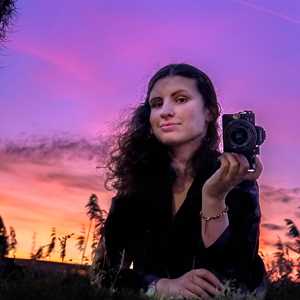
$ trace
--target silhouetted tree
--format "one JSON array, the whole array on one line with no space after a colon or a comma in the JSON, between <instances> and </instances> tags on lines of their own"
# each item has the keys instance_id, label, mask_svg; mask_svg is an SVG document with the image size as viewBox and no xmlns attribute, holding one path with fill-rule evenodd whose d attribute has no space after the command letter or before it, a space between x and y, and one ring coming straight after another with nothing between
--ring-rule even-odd
<instances>
[{"instance_id":1,"label":"silhouetted tree","mask_svg":"<svg viewBox=\"0 0 300 300\"><path fill-rule=\"evenodd\" d=\"M7 31L12 22L14 15L15 17L16 11L16 4L15 6L16 0L0 0L0 42L2 42L4 41L6 37Z\"/></svg>"},{"instance_id":2,"label":"silhouetted tree","mask_svg":"<svg viewBox=\"0 0 300 300\"><path fill-rule=\"evenodd\" d=\"M43 252L45 247L47 246L40 246L36 252L37 253L32 253L31 258L31 259L36 260L43 258L44 256Z\"/></svg>"},{"instance_id":3,"label":"silhouetted tree","mask_svg":"<svg viewBox=\"0 0 300 300\"><path fill-rule=\"evenodd\" d=\"M31 259L35 260L49 257L49 258L55 247L56 241L56 228L54 227L53 226L52 231L50 237L50 243L45 245L40 246L36 252L35 253L36 234L36 233L33 234L33 238L31 254Z\"/></svg>"},{"instance_id":4,"label":"silhouetted tree","mask_svg":"<svg viewBox=\"0 0 300 300\"><path fill-rule=\"evenodd\" d=\"M96 225L95 225L93 233L93 235L91 247L92 250L91 257L92 258L98 243L99 239L98 231Z\"/></svg>"},{"instance_id":5,"label":"silhouetted tree","mask_svg":"<svg viewBox=\"0 0 300 300\"><path fill-rule=\"evenodd\" d=\"M300 254L300 235L299 231L297 227L293 221L289 219L284 219L287 225L289 230L288 235L289 236L294 239L294 246L292 246L288 244L287 247L294 252L298 254Z\"/></svg>"},{"instance_id":6,"label":"silhouetted tree","mask_svg":"<svg viewBox=\"0 0 300 300\"><path fill-rule=\"evenodd\" d=\"M85 207L87 208L87 214L90 220L88 229L87 236L85 240L85 243L82 255L81 264L86 251L86 250L89 238L89 236L93 220L97 220L99 218L101 210L98 204L98 197L95 195L97 194L92 194L89 199L88 202Z\"/></svg>"},{"instance_id":7,"label":"silhouetted tree","mask_svg":"<svg viewBox=\"0 0 300 300\"><path fill-rule=\"evenodd\" d=\"M276 276L276 279L285 280L286 278L286 280L290 279L290 276L293 270L293 265L294 267L293 261L289 256L288 248L285 245L281 240L279 236L278 237L278 241L275 245L276 249L277 247L277 252L274 253L275 260L270 275Z\"/></svg>"},{"instance_id":8,"label":"silhouetted tree","mask_svg":"<svg viewBox=\"0 0 300 300\"><path fill-rule=\"evenodd\" d=\"M86 232L85 227L83 224L82 226L80 235L77 236L77 241L76 245L77 249L81 252L79 253L83 253L84 249L85 242L85 238ZM81 259L81 264L83 263L83 259L86 258L82 256Z\"/></svg>"},{"instance_id":9,"label":"silhouetted tree","mask_svg":"<svg viewBox=\"0 0 300 300\"><path fill-rule=\"evenodd\" d=\"M6 231L6 228L3 221L2 217L0 215L0 259L4 258L8 253L8 239Z\"/></svg>"},{"instance_id":10,"label":"silhouetted tree","mask_svg":"<svg viewBox=\"0 0 300 300\"><path fill-rule=\"evenodd\" d=\"M35 253L36 241L36 232L34 232L32 238L32 242L30 256L32 259Z\"/></svg>"},{"instance_id":11,"label":"silhouetted tree","mask_svg":"<svg viewBox=\"0 0 300 300\"><path fill-rule=\"evenodd\" d=\"M73 236L75 234L73 233L71 234L69 234L58 238L60 243L60 258L62 259L62 263L63 262L66 255L66 250L67 240Z\"/></svg>"},{"instance_id":12,"label":"silhouetted tree","mask_svg":"<svg viewBox=\"0 0 300 300\"><path fill-rule=\"evenodd\" d=\"M10 227L9 239L9 243L8 252L12 252L13 259L14 257L15 259L16 253L16 249L17 243L16 234L14 229L11 225Z\"/></svg>"},{"instance_id":13,"label":"silhouetted tree","mask_svg":"<svg viewBox=\"0 0 300 300\"><path fill-rule=\"evenodd\" d=\"M54 249L56 244L56 228L54 227L53 226L52 231L50 237L50 242L47 246L47 251L45 255L45 257L49 257L50 260L50 256Z\"/></svg>"},{"instance_id":14,"label":"silhouetted tree","mask_svg":"<svg viewBox=\"0 0 300 300\"><path fill-rule=\"evenodd\" d=\"M297 272L296 275L297 279L300 279L300 235L299 231L297 227L293 221L289 219L284 219L289 230L287 235L294 239L292 240L294 241L292 245L289 243L286 244L287 248L288 248L297 254L298 254L294 267L295 267Z\"/></svg>"},{"instance_id":15,"label":"silhouetted tree","mask_svg":"<svg viewBox=\"0 0 300 300\"><path fill-rule=\"evenodd\" d=\"M95 220L95 235L98 239L103 235L103 231L106 218L107 218L108 212L105 210L100 208L99 214Z\"/></svg>"}]
</instances>

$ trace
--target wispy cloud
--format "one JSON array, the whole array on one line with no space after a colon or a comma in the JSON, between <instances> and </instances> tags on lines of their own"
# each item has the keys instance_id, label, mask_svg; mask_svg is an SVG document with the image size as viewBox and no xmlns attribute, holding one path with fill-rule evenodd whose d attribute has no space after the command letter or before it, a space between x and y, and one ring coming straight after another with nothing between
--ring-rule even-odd
<instances>
[{"instance_id":1,"label":"wispy cloud","mask_svg":"<svg viewBox=\"0 0 300 300\"><path fill-rule=\"evenodd\" d=\"M81 59L75 55L77 54L69 50L68 52L59 50L54 48L53 45L47 44L42 44L31 40L30 42L26 41L14 41L11 46L16 50L30 55L36 58L55 66L61 70L69 75L72 75L81 80L86 80L92 78L92 73L88 66L80 60Z\"/></svg>"},{"instance_id":2,"label":"wispy cloud","mask_svg":"<svg viewBox=\"0 0 300 300\"><path fill-rule=\"evenodd\" d=\"M0 141L0 156L1 164L0 168L1 180L0 184L1 188L7 195L1 199L1 204L7 206L13 203L12 198L16 199L25 195L31 200L29 207L40 198L46 198L47 206L49 208L54 204L48 199L59 199L61 195L68 195L67 198L74 197L79 199L79 194L87 195L91 193L104 193L108 192L104 189L103 176L97 171L97 167L103 167L109 147L109 138L105 138L101 136L91 139L64 134L59 136L33 136L16 140L4 141ZM19 200L14 201L22 203L25 201ZM10 199L8 202L4 199Z\"/></svg>"},{"instance_id":3,"label":"wispy cloud","mask_svg":"<svg viewBox=\"0 0 300 300\"><path fill-rule=\"evenodd\" d=\"M299 187L293 188L282 188L278 187L278 188L271 186L266 185L262 185L260 186L261 190L261 194L265 201L270 202L276 202L289 203L294 202L292 203L296 205L298 202L299 203L300 198Z\"/></svg>"},{"instance_id":4,"label":"wispy cloud","mask_svg":"<svg viewBox=\"0 0 300 300\"><path fill-rule=\"evenodd\" d=\"M107 152L109 145L108 139L106 139L100 136L92 140L81 137L64 134L65 135L49 136L30 136L16 140L12 140L0 141L0 156L5 156L12 160L18 160L30 162L37 164L48 165L59 160L71 160L73 161L77 159L92 160L100 160ZM5 164L0 167L5 170L9 169L9 164Z\"/></svg>"},{"instance_id":5,"label":"wispy cloud","mask_svg":"<svg viewBox=\"0 0 300 300\"><path fill-rule=\"evenodd\" d=\"M67 134L52 136L30 136L15 140L1 140L0 145L0 158L1 162L0 173L0 210L7 223L15 227L20 241L20 248L27 253L21 255L28 255L30 244L28 240L34 231L38 232L42 243L48 238L50 227L55 226L60 233L67 232L77 232L81 224L85 224L88 220L85 214L85 205L91 193L97 194L100 207L108 210L110 196L103 186L103 178L96 173L96 168L101 162L108 149L108 139L101 136L92 139L76 136L71 136ZM72 251L77 247L73 246Z\"/></svg>"},{"instance_id":6,"label":"wispy cloud","mask_svg":"<svg viewBox=\"0 0 300 300\"><path fill-rule=\"evenodd\" d=\"M296 24L300 24L300 19L296 19L277 11L267 8L263 6L252 3L248 1L242 0L232 0L232 1L248 7L266 14L274 16L286 21Z\"/></svg>"},{"instance_id":7,"label":"wispy cloud","mask_svg":"<svg viewBox=\"0 0 300 300\"><path fill-rule=\"evenodd\" d=\"M263 226L261 227L274 231L276 231L285 229L285 227L280 225L268 223L264 223L260 225Z\"/></svg>"},{"instance_id":8,"label":"wispy cloud","mask_svg":"<svg viewBox=\"0 0 300 300\"><path fill-rule=\"evenodd\" d=\"M99 190L100 188L100 182L99 178L92 174L90 175L78 175L67 173L69 174L63 173L65 174L59 173L49 173L41 175L40 175L36 178L42 182L53 183L58 183L66 187L68 187L80 189L85 189L91 191Z\"/></svg>"},{"instance_id":9,"label":"wispy cloud","mask_svg":"<svg viewBox=\"0 0 300 300\"><path fill-rule=\"evenodd\" d=\"M287 218L291 219L295 222L296 226L300 226L299 219L300 213L299 204L300 196L298 187L294 188L284 188L261 184L260 187L260 199L262 215L261 232L261 246L269 251L275 251L274 247L278 241L278 237L285 243L289 241L288 228L284 220Z\"/></svg>"}]
</instances>

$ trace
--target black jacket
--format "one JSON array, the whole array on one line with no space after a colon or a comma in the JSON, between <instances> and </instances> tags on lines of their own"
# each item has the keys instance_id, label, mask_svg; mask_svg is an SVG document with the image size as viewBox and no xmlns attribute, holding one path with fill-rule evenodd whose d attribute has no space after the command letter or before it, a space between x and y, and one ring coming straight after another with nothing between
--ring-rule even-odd
<instances>
[{"instance_id":1,"label":"black jacket","mask_svg":"<svg viewBox=\"0 0 300 300\"><path fill-rule=\"evenodd\" d=\"M112 204L104 228L104 235L98 246L92 266L92 282L100 286L120 288L125 287L144 291L152 280L158 278L176 278L195 268L205 268L214 273L220 280L235 279L240 287L252 291L261 283L266 273L264 263L258 254L259 242L259 229L261 214L259 203L259 190L257 182L244 181L229 192L225 200L229 208L228 214L229 225L217 240L209 248L204 247L201 234L201 220L199 214L201 207L201 191L203 185L213 172L212 172L198 173L194 179L186 198L174 217L172 215L172 186L158 187L160 192L158 198L155 187L147 191L130 196L117 196L112 199ZM133 262L133 269L128 268Z\"/></svg>"}]
</instances>

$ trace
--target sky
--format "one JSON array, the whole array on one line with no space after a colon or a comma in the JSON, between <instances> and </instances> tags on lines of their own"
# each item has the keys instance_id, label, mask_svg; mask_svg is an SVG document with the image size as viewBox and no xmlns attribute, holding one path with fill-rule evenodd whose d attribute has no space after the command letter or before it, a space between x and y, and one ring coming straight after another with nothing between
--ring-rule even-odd
<instances>
[{"instance_id":1,"label":"sky","mask_svg":"<svg viewBox=\"0 0 300 300\"><path fill-rule=\"evenodd\" d=\"M230 0L140 1L95 1L61 0L46 1L19 0L17 4L18 12L14 25L0 54L0 213L7 227L12 226L16 229L18 244L17 257L29 257L35 235L35 247L48 243L52 227L56 227L59 235L74 233L68 244L67 259L77 263L79 254L75 246L75 238L83 226L88 227L85 204L92 193L97 194L101 208L108 210L114 192L104 189L104 175L99 170L99 162L105 152L107 139L123 116L133 107L143 101L148 80L158 69L167 64L185 62L196 66L208 74L214 84L223 113L232 113L247 110L255 111L256 125L264 127L267 139L260 148L260 156L264 169L258 180L262 213L260 249L266 256L271 255L278 238L289 242L284 218L292 219L300 227L300 187L298 170L300 166L299 105L300 92L298 74L300 67L300 4L299 0L285 1L281 0L249 1Z\"/></svg>"}]
</instances>

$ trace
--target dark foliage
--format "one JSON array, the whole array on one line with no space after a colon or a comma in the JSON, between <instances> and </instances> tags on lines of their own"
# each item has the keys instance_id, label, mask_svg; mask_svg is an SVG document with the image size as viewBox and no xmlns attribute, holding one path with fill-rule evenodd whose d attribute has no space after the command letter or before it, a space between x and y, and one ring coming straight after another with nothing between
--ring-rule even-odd
<instances>
[{"instance_id":1,"label":"dark foliage","mask_svg":"<svg viewBox=\"0 0 300 300\"><path fill-rule=\"evenodd\" d=\"M11 226L10 225L9 239L9 243L8 250L9 254L11 251L14 258L15 258L16 254L16 251L18 242L17 242L15 229Z\"/></svg>"},{"instance_id":2,"label":"dark foliage","mask_svg":"<svg viewBox=\"0 0 300 300\"><path fill-rule=\"evenodd\" d=\"M3 221L2 217L0 215L0 259L1 259L7 255L8 251L8 247L9 247L8 243L8 239L6 231L6 228Z\"/></svg>"},{"instance_id":3,"label":"dark foliage","mask_svg":"<svg viewBox=\"0 0 300 300\"><path fill-rule=\"evenodd\" d=\"M89 198L88 202L85 207L87 208L87 215L90 221L86 239L83 235L79 236L78 240L78 244L81 248L80 243L82 243L83 250L82 251L82 255L81 264L83 263L84 259L87 259L85 255L86 250L89 239L90 233L92 226L93 221L94 223L94 227L91 247L92 251L91 255L93 260L94 252L100 239L103 235L104 225L108 212L105 210L100 208L99 204L98 203L98 198L96 194L92 194Z\"/></svg>"},{"instance_id":4,"label":"dark foliage","mask_svg":"<svg viewBox=\"0 0 300 300\"><path fill-rule=\"evenodd\" d=\"M68 239L69 239L75 234L73 233L69 234L67 234L63 236L58 238L59 239L60 247L60 256L62 260L63 263L65 256L66 258L66 248Z\"/></svg>"},{"instance_id":5,"label":"dark foliage","mask_svg":"<svg viewBox=\"0 0 300 300\"><path fill-rule=\"evenodd\" d=\"M27 267L22 271L23 276L15 277L5 275L0 277L0 299L7 300L17 299L28 300L42 299L45 300L59 300L66 299L70 300L95 299L147 299L145 296L139 295L130 290L126 290L116 293L108 289L97 290L91 286L87 275L82 275L78 272L78 268L73 270L62 272L49 272ZM17 272L11 270L10 273Z\"/></svg>"},{"instance_id":6,"label":"dark foliage","mask_svg":"<svg viewBox=\"0 0 300 300\"><path fill-rule=\"evenodd\" d=\"M289 230L288 235L294 238L299 238L300 236L299 231L295 224L292 220L288 219L284 219L287 225Z\"/></svg>"},{"instance_id":7,"label":"dark foliage","mask_svg":"<svg viewBox=\"0 0 300 300\"><path fill-rule=\"evenodd\" d=\"M46 254L46 257L50 257L51 253L53 252L56 244L56 228L54 227L53 226L52 231L50 237L50 244L49 242Z\"/></svg>"},{"instance_id":8,"label":"dark foliage","mask_svg":"<svg viewBox=\"0 0 300 300\"><path fill-rule=\"evenodd\" d=\"M20 299L25 300L35 300L39 299L48 300L64 300L62 299L75 300L79 299L94 300L98 299L107 300L123 300L128 299L144 300L149 299L146 295L140 292L135 292L131 289L114 290L105 288L98 290L91 286L85 269L82 275L79 267L65 271L54 271L50 272L45 270L36 269L32 267L21 268L15 264L13 260L10 261L10 275L6 274L0 273L0 298L4 300ZM287 278L271 283L265 299L267 300L280 299L300 299L300 285L293 282ZM218 299L237 299L231 294L226 296L219 297ZM256 298L249 297L248 300ZM238 298L242 300L247 298Z\"/></svg>"},{"instance_id":9,"label":"dark foliage","mask_svg":"<svg viewBox=\"0 0 300 300\"><path fill-rule=\"evenodd\" d=\"M287 278L282 278L282 279L272 283L268 291L266 298L266 300L278 299L291 300L300 299L300 284L294 282Z\"/></svg>"},{"instance_id":10,"label":"dark foliage","mask_svg":"<svg viewBox=\"0 0 300 300\"><path fill-rule=\"evenodd\" d=\"M0 42L2 42L5 40L7 33L7 31L9 28L16 13L16 0L0 0Z\"/></svg>"}]
</instances>

